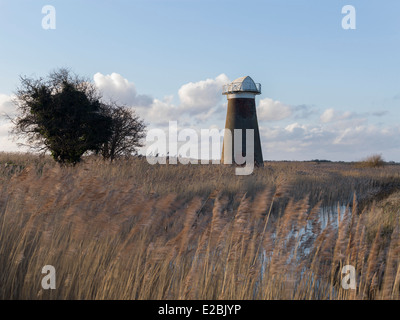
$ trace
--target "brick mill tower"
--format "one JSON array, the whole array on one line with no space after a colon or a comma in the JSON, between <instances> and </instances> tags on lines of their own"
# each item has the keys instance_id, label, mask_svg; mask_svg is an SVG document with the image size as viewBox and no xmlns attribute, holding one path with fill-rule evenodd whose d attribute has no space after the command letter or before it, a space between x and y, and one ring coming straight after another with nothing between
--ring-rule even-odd
<instances>
[{"instance_id":1,"label":"brick mill tower","mask_svg":"<svg viewBox=\"0 0 400 320\"><path fill-rule=\"evenodd\" d=\"M223 90L222 94L227 96L228 102L226 121L225 128L226 129L224 139L221 160L221 164L228 164L235 163L234 146L234 129L242 129L242 156L246 156L246 129L254 129L254 161L256 165L263 166L263 160L258 123L257 119L256 110L255 96L261 94L261 84L255 83L251 77L248 76L239 78L228 84L223 86ZM231 140L227 139L227 129L231 131L232 138ZM226 157L224 155L226 151Z\"/></svg>"}]
</instances>

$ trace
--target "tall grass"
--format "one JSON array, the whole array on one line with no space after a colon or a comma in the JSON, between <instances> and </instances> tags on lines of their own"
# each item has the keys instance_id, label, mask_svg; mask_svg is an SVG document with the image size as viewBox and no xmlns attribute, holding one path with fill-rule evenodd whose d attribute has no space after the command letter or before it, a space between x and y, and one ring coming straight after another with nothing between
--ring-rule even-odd
<instances>
[{"instance_id":1,"label":"tall grass","mask_svg":"<svg viewBox=\"0 0 400 320\"><path fill-rule=\"evenodd\" d=\"M399 211L375 204L358 214L356 196L386 183L396 183L399 178L398 167L386 167L384 172L360 171L352 167L295 163L272 163L249 177L233 176L233 168L222 166L149 166L145 161L133 160L109 164L95 159L71 168L61 168L43 159L18 163L20 170L3 167L0 180L0 299L399 299L400 267ZM320 207L339 203L349 204L336 220L331 220L325 228L319 219ZM346 290L341 287L343 265L353 265L356 270L357 290ZM41 286L43 265L53 265L56 270L56 290L44 290ZM392 218L383 220L375 218L389 213Z\"/></svg>"}]
</instances>

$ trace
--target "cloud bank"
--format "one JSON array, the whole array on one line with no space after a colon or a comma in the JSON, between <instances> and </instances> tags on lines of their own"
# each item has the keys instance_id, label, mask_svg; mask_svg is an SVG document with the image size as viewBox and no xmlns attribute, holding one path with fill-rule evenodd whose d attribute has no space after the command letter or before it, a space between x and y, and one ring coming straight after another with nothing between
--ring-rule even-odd
<instances>
[{"instance_id":1,"label":"cloud bank","mask_svg":"<svg viewBox=\"0 0 400 320\"><path fill-rule=\"evenodd\" d=\"M118 74L104 75L97 72L94 76L94 82L97 87L102 93L104 98L114 100L135 108L140 116L153 125L167 125L169 121L174 121L178 119L183 123L189 125L193 121L197 122L209 119L214 113L218 112L223 104L222 89L222 85L229 82L228 77L224 74L220 74L216 78L203 80L196 82L190 82L182 85L179 89L177 93L179 100L178 104L172 104L174 96L173 94L160 99L151 97L150 95L138 94L134 83L129 81Z\"/></svg>"},{"instance_id":2,"label":"cloud bank","mask_svg":"<svg viewBox=\"0 0 400 320\"><path fill-rule=\"evenodd\" d=\"M385 126L385 119L390 119L390 112L379 110L368 113L360 114L351 110L344 111L331 108L324 109L304 104L292 105L265 96L258 101L257 110L264 156L265 160L302 160L321 159L351 161L359 160L373 153L381 153L386 160L400 161L400 125ZM220 130L224 129L227 102L226 97L222 95L222 85L231 82L226 74L221 74L215 77L193 82L184 83L178 90L165 97L154 97L149 94L138 93L135 83L117 73L105 74L98 72L93 77L94 83L102 93L105 100L113 100L126 105L135 109L148 125L148 129L155 128L166 129L169 121L178 121L178 129L191 128L198 130L208 128L216 128ZM15 151L19 150L8 135L11 125L3 119L0 123L0 151ZM0 115L6 113L11 114L16 111L11 101L11 96L0 94ZM369 121L374 117L380 117L380 124L373 124Z\"/></svg>"}]
</instances>

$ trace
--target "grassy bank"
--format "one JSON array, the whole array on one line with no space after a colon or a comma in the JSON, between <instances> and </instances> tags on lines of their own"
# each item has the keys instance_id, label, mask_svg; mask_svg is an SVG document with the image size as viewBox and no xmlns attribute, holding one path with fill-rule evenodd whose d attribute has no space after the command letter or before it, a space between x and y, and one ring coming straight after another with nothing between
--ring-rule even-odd
<instances>
[{"instance_id":1,"label":"grassy bank","mask_svg":"<svg viewBox=\"0 0 400 320\"><path fill-rule=\"evenodd\" d=\"M74 168L60 168L46 157L0 154L0 299L314 299L399 299L400 271L399 208L398 193L394 192L374 203L374 196L389 186L397 186L400 181L400 166L393 165L376 168L362 168L344 163L269 162L249 176L234 176L234 168L220 165L164 165L150 166L145 159L122 160L111 164L91 157ZM333 220L323 230L319 218L320 207L347 206L340 214L340 224ZM56 268L57 290L43 290L41 286L43 265L52 265ZM356 272L357 290L344 290L341 285L343 265L354 265ZM359 213L357 199L365 199L365 207Z\"/></svg>"}]
</instances>

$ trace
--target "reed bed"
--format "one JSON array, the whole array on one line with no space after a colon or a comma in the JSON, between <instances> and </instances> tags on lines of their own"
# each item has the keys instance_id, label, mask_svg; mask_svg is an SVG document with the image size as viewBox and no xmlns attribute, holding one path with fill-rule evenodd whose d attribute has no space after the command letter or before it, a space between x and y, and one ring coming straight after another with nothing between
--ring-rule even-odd
<instances>
[{"instance_id":1,"label":"reed bed","mask_svg":"<svg viewBox=\"0 0 400 320\"><path fill-rule=\"evenodd\" d=\"M344 164L288 163L269 163L263 168L257 168L253 175L245 177L234 176L234 168L214 165L168 166L151 166L143 159L120 160L112 164L91 157L78 166L61 168L45 158L28 158L7 155L13 166L4 164L5 155L0 155L0 299L262 299L399 299L400 281L400 266L399 209L397 202L373 203L358 213L357 198L382 185L397 183L399 179L399 166L388 166L382 169L358 168ZM41 286L43 265L53 265L56 271L56 290L44 290ZM344 289L341 284L344 276L341 271L344 265L353 265L356 271L356 289ZM338 206L339 215L325 226L320 222L321 207Z\"/></svg>"}]
</instances>

